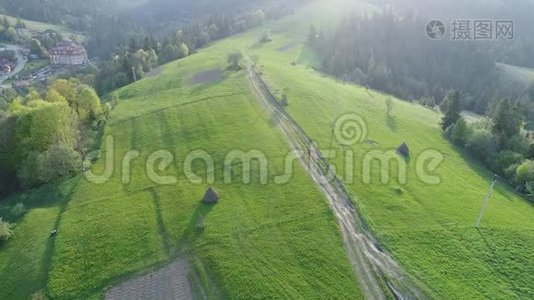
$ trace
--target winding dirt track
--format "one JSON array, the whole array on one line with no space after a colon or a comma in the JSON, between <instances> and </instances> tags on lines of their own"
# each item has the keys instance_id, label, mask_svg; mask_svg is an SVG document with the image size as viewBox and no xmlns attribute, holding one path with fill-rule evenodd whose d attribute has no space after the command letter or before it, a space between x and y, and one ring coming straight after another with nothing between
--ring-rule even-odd
<instances>
[{"instance_id":1,"label":"winding dirt track","mask_svg":"<svg viewBox=\"0 0 534 300\"><path fill-rule=\"evenodd\" d=\"M373 236L364 220L354 205L343 184L336 175L329 171L333 169L301 127L286 113L267 86L249 65L248 74L250 84L258 98L266 110L278 121L278 125L285 136L291 148L295 151L302 165L312 179L328 198L331 207L339 222L346 250L366 299L386 299L392 296L398 299L423 299L427 298L420 288L421 283L415 281L405 273L389 254L385 252Z\"/></svg>"}]
</instances>

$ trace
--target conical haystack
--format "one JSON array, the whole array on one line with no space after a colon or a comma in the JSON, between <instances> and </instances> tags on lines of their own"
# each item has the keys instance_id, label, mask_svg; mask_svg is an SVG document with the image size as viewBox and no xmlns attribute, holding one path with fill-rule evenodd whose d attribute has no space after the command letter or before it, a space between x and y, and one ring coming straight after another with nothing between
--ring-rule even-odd
<instances>
[{"instance_id":1,"label":"conical haystack","mask_svg":"<svg viewBox=\"0 0 534 300\"><path fill-rule=\"evenodd\" d=\"M397 153L405 158L409 158L410 156L410 150L407 144L405 143L404 143L397 148Z\"/></svg>"},{"instance_id":2,"label":"conical haystack","mask_svg":"<svg viewBox=\"0 0 534 300\"><path fill-rule=\"evenodd\" d=\"M211 187L209 187L205 194L203 198L203 202L207 204L217 204L220 198L218 193Z\"/></svg>"}]
</instances>

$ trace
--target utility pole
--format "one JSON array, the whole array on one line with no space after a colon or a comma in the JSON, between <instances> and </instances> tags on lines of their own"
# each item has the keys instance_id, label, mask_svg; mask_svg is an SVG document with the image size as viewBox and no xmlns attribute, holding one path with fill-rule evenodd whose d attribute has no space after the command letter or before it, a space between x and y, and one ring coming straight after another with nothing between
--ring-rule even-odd
<instances>
[{"instance_id":1,"label":"utility pole","mask_svg":"<svg viewBox=\"0 0 534 300\"><path fill-rule=\"evenodd\" d=\"M476 228L479 228L480 226L481 221L490 198L491 198L492 193L495 186L498 180L498 176L496 174L491 184L487 194L484 200L483 205L480 211L480 215L479 216L476 224Z\"/></svg>"},{"instance_id":2,"label":"utility pole","mask_svg":"<svg viewBox=\"0 0 534 300\"><path fill-rule=\"evenodd\" d=\"M135 67L132 67L132 73L134 78L134 82L138 81L137 80L137 76L135 71Z\"/></svg>"}]
</instances>

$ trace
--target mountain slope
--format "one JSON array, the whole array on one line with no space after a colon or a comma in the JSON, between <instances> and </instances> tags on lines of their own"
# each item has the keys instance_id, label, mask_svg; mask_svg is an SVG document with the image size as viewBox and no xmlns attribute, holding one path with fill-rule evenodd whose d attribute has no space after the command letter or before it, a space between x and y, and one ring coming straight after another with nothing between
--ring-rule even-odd
<instances>
[{"instance_id":1,"label":"mountain slope","mask_svg":"<svg viewBox=\"0 0 534 300\"><path fill-rule=\"evenodd\" d=\"M487 192L492 175L480 166L461 154L442 137L439 127L440 114L414 104L397 100L385 95L356 86L348 85L319 74L307 66L311 56L303 43L306 31L313 19L309 16L289 18L279 24L272 24L273 43L248 52L259 56L264 78L274 90L289 89L287 111L318 144L318 149L334 149L338 155L331 160L339 174L344 174L346 146L336 142L332 135L333 126L339 117L350 113L359 115L364 121L368 131L366 139L350 147L355 154L354 164L355 178L347 186L371 227L385 246L406 269L423 282L437 298L515 297L528 298L533 296L532 281L533 255L528 249L534 245L534 207L503 185L499 185L491 200L483 220L481 229L474 228L483 199ZM413 157L407 165L407 184L401 184L394 163L388 170L392 178L385 184L380 181L380 166L375 161L368 175L364 167L366 154L396 150L403 143L408 143ZM440 177L439 185L430 185L420 180L417 165L418 159L427 149L439 152L444 160L432 174ZM387 98L392 98L393 111L388 118L386 111ZM323 6L316 9L325 15L330 9ZM369 174L371 179L369 184L366 179Z\"/></svg>"},{"instance_id":2,"label":"mountain slope","mask_svg":"<svg viewBox=\"0 0 534 300\"><path fill-rule=\"evenodd\" d=\"M17 289L25 281L13 281L8 273L2 278L10 288L0 290L0 297L14 298L26 296L45 285L49 296L59 299L90 297L101 294L104 288L152 267L170 262L175 256L186 257L205 280L207 291L232 298L321 297L359 298L360 292L345 253L337 223L323 196L295 161L291 178L286 184L274 184L274 177L283 174L289 150L282 137L252 95L245 72L223 72L221 80L199 84L193 82L199 73L225 67L226 55L234 49L234 42L228 39L186 59L168 64L158 76L142 80L119 91L121 101L105 130L101 158L92 171L100 175L106 163L106 150L111 144L106 137L113 136L115 168L110 180L103 184L94 184L83 178L70 182L74 186L58 216L58 235L52 240L46 240L51 225L32 236L38 241L47 241L33 255L33 260L50 260L37 273L49 274L31 286L34 291ZM214 186L221 196L220 203L212 207L199 203L208 185L189 182L183 171L184 160L192 150L203 150L214 157L216 174ZM259 163L251 163L251 184L243 184L241 162L233 161L232 184L223 183L225 156L234 150L261 151L268 159L268 184L262 184L258 175ZM156 151L170 151L175 160L167 169L156 171L161 175L176 175L178 182L166 185L151 182L146 170L147 158ZM122 159L128 150L139 150L140 157L132 161L131 182L123 185ZM14 263L24 263L15 254L0 258L0 267L5 268ZM23 221L35 215L41 205L36 203L19 226L32 227ZM13 240L0 253L19 251L19 244ZM192 166L196 174L205 174L205 166L199 161ZM202 218L205 227L200 232L197 227ZM17 227L15 233L27 238Z\"/></svg>"},{"instance_id":3,"label":"mountain slope","mask_svg":"<svg viewBox=\"0 0 534 300\"><path fill-rule=\"evenodd\" d=\"M236 49L259 57L258 67L272 90L288 96L288 112L315 141L320 150L336 150L338 155L330 160L340 175L344 175L346 150L354 151L354 180L345 186L381 244L410 274L420 280L433 298L533 298L534 255L530 250L534 244L534 207L500 184L490 201L480 229L473 228L492 175L457 151L441 135L438 113L394 98L390 117L385 113L388 96L357 86L344 84L314 71L307 64L314 59L303 43L311 23L332 23L348 10L345 6L328 4L310 7L298 14L215 44L183 60L171 63L158 76L142 80L119 91L122 100L105 130L105 136L114 136L115 170L107 183L96 185L79 178L9 202L27 201L32 208L15 229L15 239L0 247L0 278L8 288L0 290L0 298L20 298L45 287L49 295L60 299L99 296L104 288L156 266L170 262L175 256L187 257L211 295L232 298L358 298L362 296L348 262L336 221L325 199L295 161L293 175L288 183L280 186L272 182L272 176L282 174L288 148L281 134L251 93L245 72L223 72L220 80L203 84L193 83L200 73L224 67L227 54ZM255 172L251 184L223 184L224 157L233 149L262 151L269 159L269 184L263 185ZM183 160L193 150L203 150L214 156L216 176L214 185L221 195L221 202L213 208L198 204L209 184L192 184L183 172ZM394 151L404 141L413 152L407 173L407 184L399 184L396 167L389 169L391 178L386 184L380 181L380 166L372 164L370 184L364 181L363 158L374 151ZM353 145L342 145L332 138L332 126L338 118L348 113L360 115L369 130L366 139ZM167 185L156 184L149 179L145 166L149 155L160 150L170 151L175 160L157 174L178 176L177 182ZM420 180L416 165L418 158L426 149L440 152L444 160L432 173L441 179L438 185L430 185ZM133 160L131 182L123 184L122 159L128 150L139 150L140 157ZM96 173L104 170L105 150L111 143L104 142L100 160L92 170ZM258 45L257 40L269 28L274 42ZM56 240L48 238L49 229L56 221L59 225ZM193 169L203 175L205 166L199 162ZM31 251L23 251L31 238L35 245ZM240 178L242 172L236 170L232 178ZM260 165L253 163L252 170L257 171ZM41 195L54 195L44 200ZM205 230L197 229L201 222Z\"/></svg>"}]
</instances>

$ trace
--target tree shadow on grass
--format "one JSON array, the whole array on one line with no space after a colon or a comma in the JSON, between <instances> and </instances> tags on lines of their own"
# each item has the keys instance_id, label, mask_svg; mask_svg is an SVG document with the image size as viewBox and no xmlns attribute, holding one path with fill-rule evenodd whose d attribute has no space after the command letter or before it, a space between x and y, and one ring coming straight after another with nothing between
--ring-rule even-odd
<instances>
[{"instance_id":1,"label":"tree shadow on grass","mask_svg":"<svg viewBox=\"0 0 534 300\"><path fill-rule=\"evenodd\" d=\"M206 204L202 202L199 202L195 210L192 214L189 223L188 223L181 240L179 244L183 247L187 244L193 243L197 238L201 236L205 229L204 226L204 221L208 216L215 206L216 205Z\"/></svg>"},{"instance_id":2,"label":"tree shadow on grass","mask_svg":"<svg viewBox=\"0 0 534 300\"><path fill-rule=\"evenodd\" d=\"M479 176L487 182L488 188L495 174L487 167L476 157L467 152L466 150L451 143L451 145L455 151L459 153L463 162ZM499 184L495 188L495 192L499 194L503 198L511 202L515 199L519 198L531 206L534 206L534 202L530 200L524 195L517 191L511 183L504 181L499 181ZM488 192L484 190L481 191L480 200ZM447 139L444 134L442 138Z\"/></svg>"},{"instance_id":3,"label":"tree shadow on grass","mask_svg":"<svg viewBox=\"0 0 534 300\"><path fill-rule=\"evenodd\" d=\"M158 226L158 231L161 237L162 237L163 247L168 257L170 254L170 238L168 232L164 223L161 211L161 204L160 196L157 190L153 187L152 187L147 189L147 190L151 195L153 202L155 211L156 219Z\"/></svg>"},{"instance_id":4,"label":"tree shadow on grass","mask_svg":"<svg viewBox=\"0 0 534 300\"><path fill-rule=\"evenodd\" d=\"M387 126L391 131L396 132L398 128L397 126L397 122L395 117L391 116L386 116L386 124Z\"/></svg>"},{"instance_id":5,"label":"tree shadow on grass","mask_svg":"<svg viewBox=\"0 0 534 300\"><path fill-rule=\"evenodd\" d=\"M259 40L253 44L248 47L249 50L256 50L264 48L264 47L270 43L271 42L262 42Z\"/></svg>"},{"instance_id":6,"label":"tree shadow on grass","mask_svg":"<svg viewBox=\"0 0 534 300\"><path fill-rule=\"evenodd\" d=\"M64 212L65 212L68 205L82 177L78 177L71 180L73 181L68 183L68 187L65 189L58 189L58 193L52 194L58 196L56 204L59 205L60 210L56 218L53 228L50 228L51 231L55 230L59 231L59 226ZM54 253L55 247L55 243L56 235L50 235L47 241L46 247L41 260L41 270L45 273L47 278L48 278L50 271L52 262L52 258ZM61 187L61 185L57 185L57 187ZM44 284L46 285L47 280Z\"/></svg>"},{"instance_id":7,"label":"tree shadow on grass","mask_svg":"<svg viewBox=\"0 0 534 300\"><path fill-rule=\"evenodd\" d=\"M62 182L52 183L45 185L30 191L12 196L4 200L0 209L0 217L12 223L17 223L23 219L26 211L36 208L45 208L58 207L63 208L69 201L71 196L81 179L79 176L74 178L68 179ZM18 204L24 205L25 211L23 214L15 215L11 215L11 210Z\"/></svg>"},{"instance_id":8,"label":"tree shadow on grass","mask_svg":"<svg viewBox=\"0 0 534 300\"><path fill-rule=\"evenodd\" d=\"M226 71L222 66L217 66L211 69L200 71L194 74L189 78L185 79L184 86L187 86L191 88L191 95L202 94L208 94L208 90L212 87L222 83L229 79L232 73Z\"/></svg>"}]
</instances>

